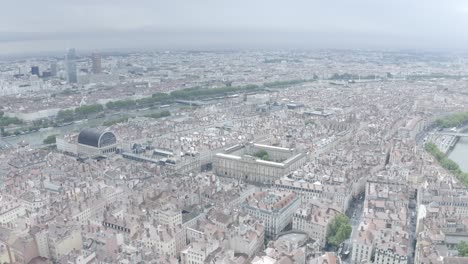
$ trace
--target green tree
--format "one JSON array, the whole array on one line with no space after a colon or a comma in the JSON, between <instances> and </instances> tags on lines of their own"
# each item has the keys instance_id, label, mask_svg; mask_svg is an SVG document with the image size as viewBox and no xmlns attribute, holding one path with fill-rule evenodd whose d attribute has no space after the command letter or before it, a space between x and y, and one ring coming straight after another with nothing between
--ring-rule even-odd
<instances>
[{"instance_id":1,"label":"green tree","mask_svg":"<svg viewBox=\"0 0 468 264\"><path fill-rule=\"evenodd\" d=\"M21 124L24 122L16 117L12 117L2 116L4 117L0 117L0 126L7 126L13 124L17 124L15 125Z\"/></svg>"},{"instance_id":2,"label":"green tree","mask_svg":"<svg viewBox=\"0 0 468 264\"><path fill-rule=\"evenodd\" d=\"M468 257L468 243L467 241L463 241L458 244L458 252L459 256L466 257Z\"/></svg>"},{"instance_id":3,"label":"green tree","mask_svg":"<svg viewBox=\"0 0 468 264\"><path fill-rule=\"evenodd\" d=\"M352 229L351 224L350 226L348 217L343 214L338 214L330 224L329 227L329 231L327 237L327 242L331 245L335 247L337 247L350 236Z\"/></svg>"},{"instance_id":4,"label":"green tree","mask_svg":"<svg viewBox=\"0 0 468 264\"><path fill-rule=\"evenodd\" d=\"M43 141L44 144L55 144L56 142L56 135L51 135L49 136L45 139Z\"/></svg>"},{"instance_id":5,"label":"green tree","mask_svg":"<svg viewBox=\"0 0 468 264\"><path fill-rule=\"evenodd\" d=\"M468 122L468 112L462 112L458 113L455 113L440 119L436 120L435 124L439 127L443 128L447 128L456 127L467 124Z\"/></svg>"},{"instance_id":6,"label":"green tree","mask_svg":"<svg viewBox=\"0 0 468 264\"><path fill-rule=\"evenodd\" d=\"M136 103L136 101L129 99L127 100L111 101L107 103L106 104L106 108L114 110L127 109L129 109L135 107Z\"/></svg>"},{"instance_id":7,"label":"green tree","mask_svg":"<svg viewBox=\"0 0 468 264\"><path fill-rule=\"evenodd\" d=\"M159 118L166 117L171 115L169 111L163 111L159 112L146 115L144 116L146 117L158 119Z\"/></svg>"},{"instance_id":8,"label":"green tree","mask_svg":"<svg viewBox=\"0 0 468 264\"><path fill-rule=\"evenodd\" d=\"M98 113L103 111L103 105L99 104L95 104L91 105L84 105L77 108L76 107L74 112L77 119L86 118L90 115L93 114Z\"/></svg>"},{"instance_id":9,"label":"green tree","mask_svg":"<svg viewBox=\"0 0 468 264\"><path fill-rule=\"evenodd\" d=\"M302 83L316 79L318 76L314 75L314 79L306 80L295 80L281 81L266 83L260 86L254 84L242 86L232 86L231 82L225 87L212 88L200 87L192 87L174 91L170 93L164 93L160 92L152 94L152 96L135 100L127 99L107 102L105 105L106 109L115 110L149 107L159 104L167 104L172 103L176 100L192 100L216 97L219 96L224 96L240 92L249 92L266 88L264 87L277 88L281 88L296 84ZM81 107L75 111L76 119L86 117L86 113L82 113L84 109ZM89 107L88 105L83 107Z\"/></svg>"},{"instance_id":10,"label":"green tree","mask_svg":"<svg viewBox=\"0 0 468 264\"><path fill-rule=\"evenodd\" d=\"M263 160L269 161L270 159L268 152L264 150L261 150L259 151L255 153L254 152L254 156L259 158Z\"/></svg>"},{"instance_id":11,"label":"green tree","mask_svg":"<svg viewBox=\"0 0 468 264\"><path fill-rule=\"evenodd\" d=\"M302 83L306 81L307 80L291 80L287 81L279 81L268 83L264 83L264 86L270 87L271 88L284 87L288 86ZM258 87L253 87L256 88Z\"/></svg>"},{"instance_id":12,"label":"green tree","mask_svg":"<svg viewBox=\"0 0 468 264\"><path fill-rule=\"evenodd\" d=\"M60 110L57 115L56 119L60 122L70 122L74 120L74 110L68 109L70 110Z\"/></svg>"}]
</instances>

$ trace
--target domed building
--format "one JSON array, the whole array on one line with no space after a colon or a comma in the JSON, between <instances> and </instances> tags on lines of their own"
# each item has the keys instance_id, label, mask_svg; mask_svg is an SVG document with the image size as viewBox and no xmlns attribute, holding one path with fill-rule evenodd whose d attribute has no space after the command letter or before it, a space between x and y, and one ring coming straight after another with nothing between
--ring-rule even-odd
<instances>
[{"instance_id":1,"label":"domed building","mask_svg":"<svg viewBox=\"0 0 468 264\"><path fill-rule=\"evenodd\" d=\"M86 128L81 130L78 136L77 143L77 147L78 153L82 155L86 155L91 157L113 153L115 153L117 149L117 140L115 134L109 131L103 131L93 128Z\"/></svg>"}]
</instances>

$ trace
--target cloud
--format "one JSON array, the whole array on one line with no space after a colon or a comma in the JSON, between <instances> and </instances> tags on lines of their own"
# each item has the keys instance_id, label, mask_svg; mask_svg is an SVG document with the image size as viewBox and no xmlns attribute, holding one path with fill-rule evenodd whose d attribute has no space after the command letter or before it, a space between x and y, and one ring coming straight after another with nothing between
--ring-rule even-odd
<instances>
[{"instance_id":1,"label":"cloud","mask_svg":"<svg viewBox=\"0 0 468 264\"><path fill-rule=\"evenodd\" d=\"M43 1L25 0L3 2L0 11L0 46L6 52L17 50L19 46L39 50L44 49L59 48L65 43L80 48L92 45L111 46L121 44L125 46L160 46L165 43L170 46L188 46L186 42L207 46L224 43L235 43L241 46L262 46L262 40L254 37L259 34L269 35L265 41L277 41L281 47L283 42L293 46L316 44L337 46L342 45L362 46L425 47L429 44L436 48L450 48L468 46L466 30L468 26L467 5L464 0L394 0L390 1L358 0L349 1L337 0L320 1L316 0L195 0L134 0L48 0L46 5ZM127 43L129 35L147 43ZM229 36L235 36L239 38L229 42ZM326 39L314 40L313 35ZM36 47L33 41L38 41ZM46 41L49 46L43 46ZM290 40L283 39L290 36Z\"/></svg>"}]
</instances>

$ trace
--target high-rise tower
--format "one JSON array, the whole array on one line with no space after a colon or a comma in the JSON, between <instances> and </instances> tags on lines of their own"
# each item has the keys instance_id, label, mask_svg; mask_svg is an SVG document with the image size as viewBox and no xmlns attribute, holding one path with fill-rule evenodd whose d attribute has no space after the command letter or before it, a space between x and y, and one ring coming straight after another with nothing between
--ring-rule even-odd
<instances>
[{"instance_id":1,"label":"high-rise tower","mask_svg":"<svg viewBox=\"0 0 468 264\"><path fill-rule=\"evenodd\" d=\"M92 61L92 71L94 74L98 74L102 72L101 61L101 55L98 53L92 53L91 57Z\"/></svg>"},{"instance_id":2,"label":"high-rise tower","mask_svg":"<svg viewBox=\"0 0 468 264\"><path fill-rule=\"evenodd\" d=\"M66 56L66 61L67 79L68 83L77 83L77 79L76 60L76 53L75 49L69 49Z\"/></svg>"},{"instance_id":3,"label":"high-rise tower","mask_svg":"<svg viewBox=\"0 0 468 264\"><path fill-rule=\"evenodd\" d=\"M52 62L50 67L51 71L51 76L55 77L57 76L58 68L57 64L56 62Z\"/></svg>"},{"instance_id":4,"label":"high-rise tower","mask_svg":"<svg viewBox=\"0 0 468 264\"><path fill-rule=\"evenodd\" d=\"M34 75L39 76L39 67L37 66L32 66L31 69L31 74Z\"/></svg>"}]
</instances>

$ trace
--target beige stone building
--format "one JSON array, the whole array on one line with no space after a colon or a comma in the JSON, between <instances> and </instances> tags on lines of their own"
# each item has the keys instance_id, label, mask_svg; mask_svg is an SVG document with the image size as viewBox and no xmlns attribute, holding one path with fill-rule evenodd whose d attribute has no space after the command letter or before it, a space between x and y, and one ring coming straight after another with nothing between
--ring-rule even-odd
<instances>
[{"instance_id":1,"label":"beige stone building","mask_svg":"<svg viewBox=\"0 0 468 264\"><path fill-rule=\"evenodd\" d=\"M70 254L73 251L82 249L83 243L81 232L80 230L64 227L60 227L58 226L48 232L49 237L48 238L49 249L50 257L53 259L57 259L62 256Z\"/></svg>"},{"instance_id":2,"label":"beige stone building","mask_svg":"<svg viewBox=\"0 0 468 264\"><path fill-rule=\"evenodd\" d=\"M240 216L239 223L232 226L228 232L229 236L229 240L230 248L236 253L241 253L246 255L250 258L260 251L264 246L264 242L265 228L263 224L247 215L248 216Z\"/></svg>"},{"instance_id":3,"label":"beige stone building","mask_svg":"<svg viewBox=\"0 0 468 264\"><path fill-rule=\"evenodd\" d=\"M259 219L265 224L265 236L274 237L280 233L287 225L291 223L294 212L300 207L300 199L296 194L289 192L257 192L247 198L246 202L243 203L243 207L250 215Z\"/></svg>"},{"instance_id":4,"label":"beige stone building","mask_svg":"<svg viewBox=\"0 0 468 264\"><path fill-rule=\"evenodd\" d=\"M306 208L302 208L296 211L293 216L293 223L292 227L294 230L298 230L306 232L310 238L314 240L319 242L320 247L324 247L326 242L326 238L328 230L329 225L338 214L341 214L338 210L331 208L324 208L312 205Z\"/></svg>"},{"instance_id":5,"label":"beige stone building","mask_svg":"<svg viewBox=\"0 0 468 264\"><path fill-rule=\"evenodd\" d=\"M219 176L227 177L249 182L265 184L273 184L275 180L285 176L298 169L304 165L307 160L307 156L303 153L298 152L293 149L279 147L259 144L253 144L249 143L244 145L240 144L226 149L223 152L215 154L213 162L213 169L215 174Z\"/></svg>"},{"instance_id":6,"label":"beige stone building","mask_svg":"<svg viewBox=\"0 0 468 264\"><path fill-rule=\"evenodd\" d=\"M348 208L353 196L352 186L347 186L344 184L336 185L328 184L324 184L318 181L314 182L309 182L302 180L297 180L286 177L276 180L274 184L274 189L281 191L288 191L293 192L297 194L301 197L301 201L304 206L318 200L325 199L337 205L342 212L345 212Z\"/></svg>"},{"instance_id":7,"label":"beige stone building","mask_svg":"<svg viewBox=\"0 0 468 264\"><path fill-rule=\"evenodd\" d=\"M191 244L181 252L181 264L204 264L209 255L213 253L217 249L219 248L219 243L215 240L213 241L197 241Z\"/></svg>"}]
</instances>

